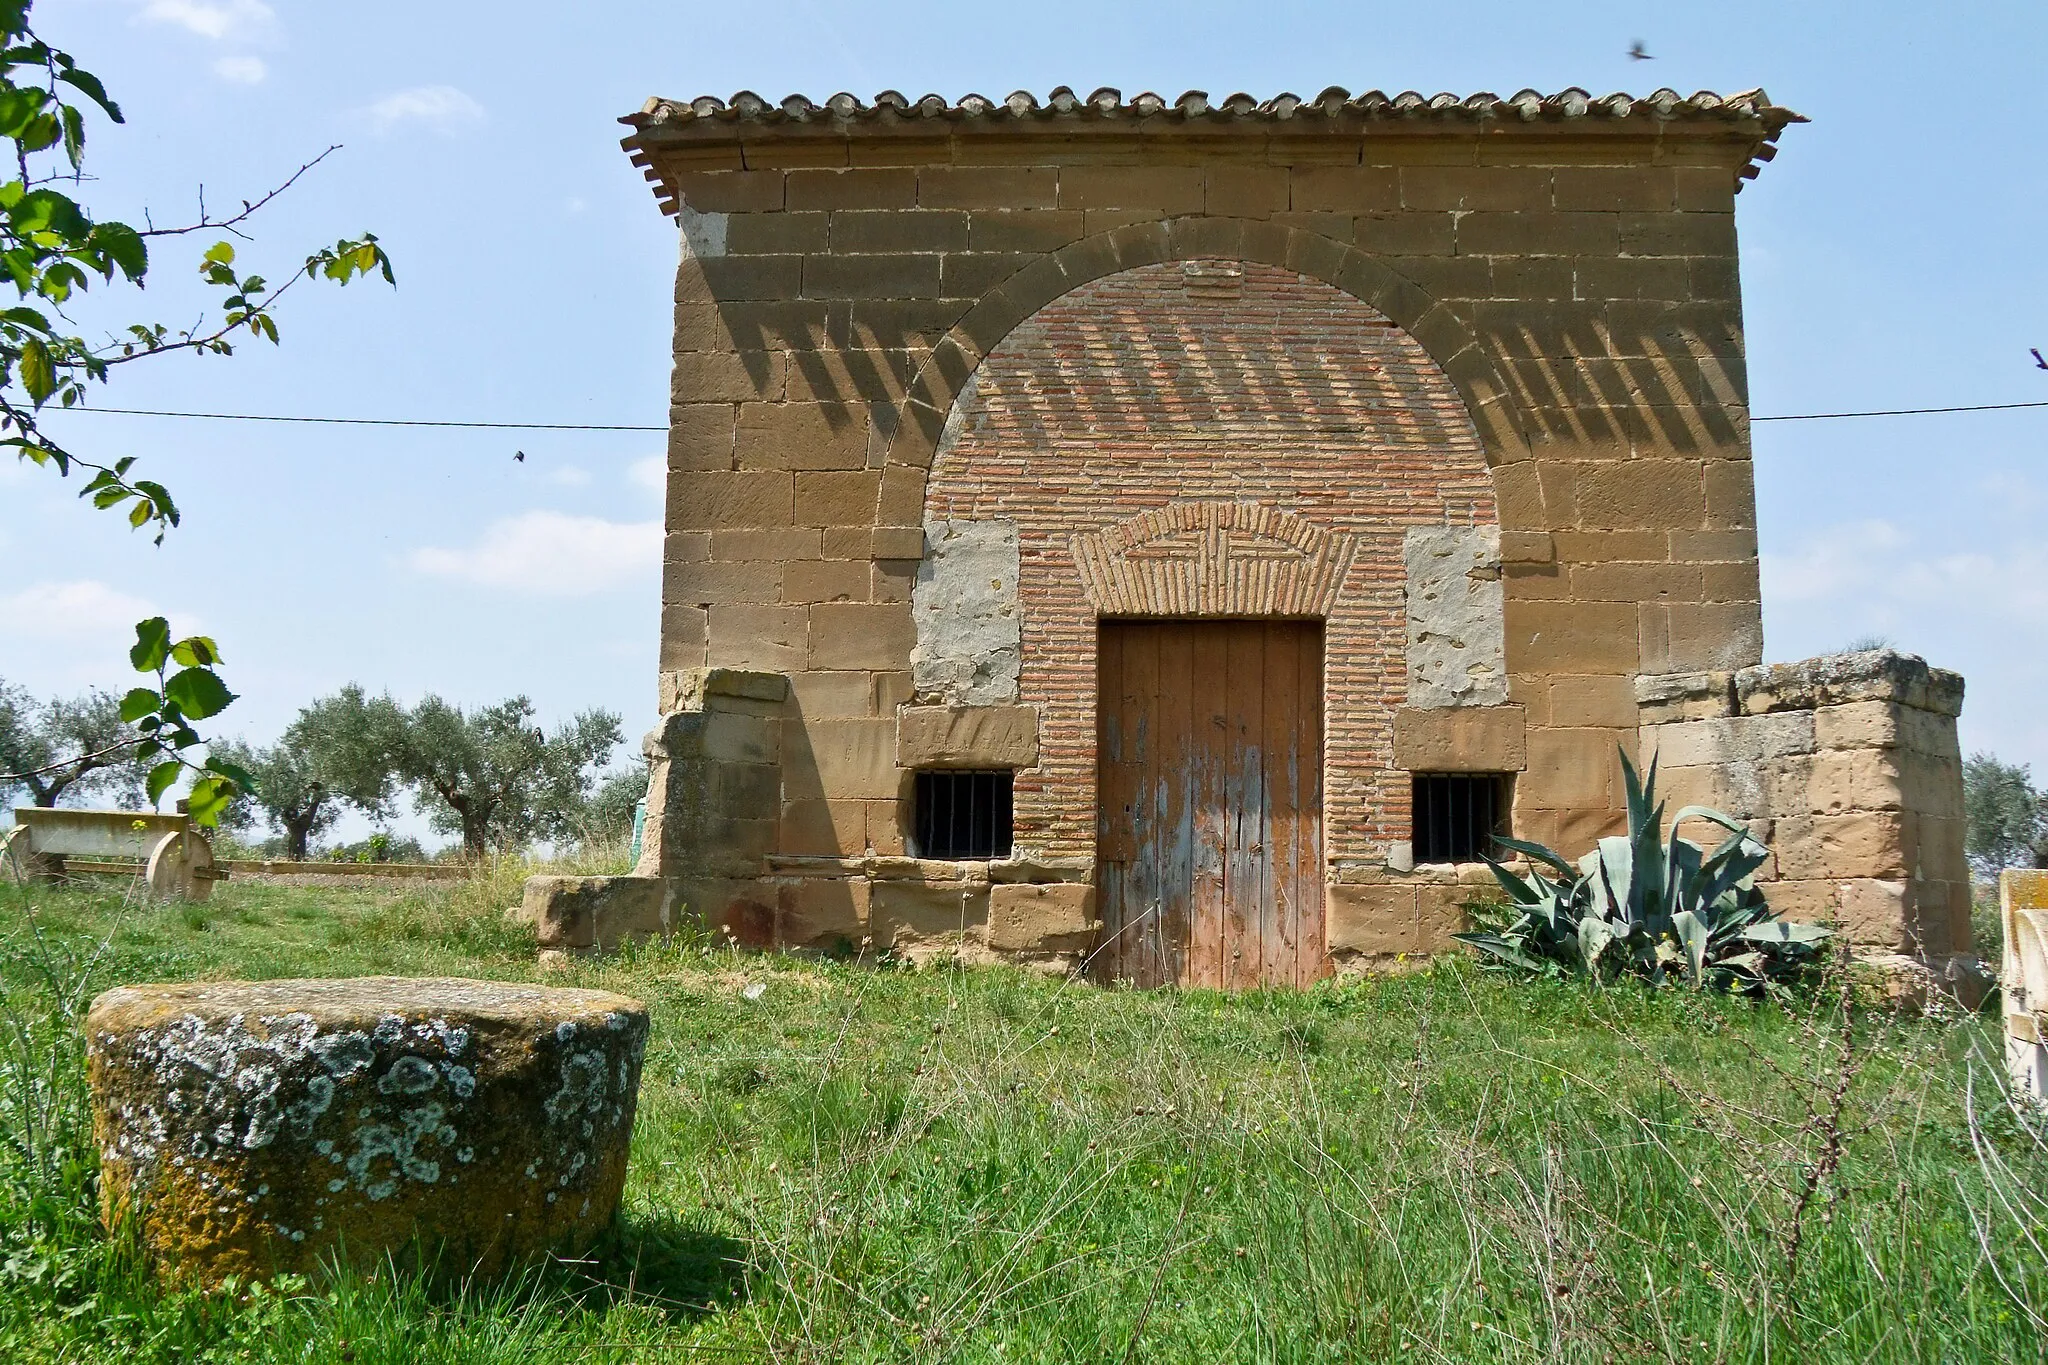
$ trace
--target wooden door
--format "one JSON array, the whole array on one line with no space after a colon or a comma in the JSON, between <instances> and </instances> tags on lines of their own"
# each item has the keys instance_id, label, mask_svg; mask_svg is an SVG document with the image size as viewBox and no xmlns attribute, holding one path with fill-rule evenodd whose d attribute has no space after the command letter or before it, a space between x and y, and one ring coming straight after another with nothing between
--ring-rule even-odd
<instances>
[{"instance_id":1,"label":"wooden door","mask_svg":"<svg viewBox=\"0 0 2048 1365\"><path fill-rule=\"evenodd\" d=\"M1321 828L1323 628L1320 622L1289 620L1104 620L1099 633L1098 754L1098 868L1102 929L1091 971L1100 979L1233 989L1309 983L1325 973Z\"/></svg>"}]
</instances>

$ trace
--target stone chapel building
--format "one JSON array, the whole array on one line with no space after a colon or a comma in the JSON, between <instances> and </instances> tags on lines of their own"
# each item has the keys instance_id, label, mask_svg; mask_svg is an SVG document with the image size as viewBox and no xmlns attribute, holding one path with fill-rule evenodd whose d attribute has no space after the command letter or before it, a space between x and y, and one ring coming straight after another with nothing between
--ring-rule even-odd
<instances>
[{"instance_id":1,"label":"stone chapel building","mask_svg":"<svg viewBox=\"0 0 2048 1365\"><path fill-rule=\"evenodd\" d=\"M660 656L660 707L643 863L598 902L542 916L543 942L578 948L693 916L750 944L981 952L1064 963L1137 984L1282 985L1442 948L1490 877L1474 859L1502 832L1579 853L1623 822L1619 751L1662 754L1666 790L1753 818L1775 849L1772 897L1788 914L1845 921L1861 950L1941 964L1970 946L1954 721L1962 680L1889 652L1764 668L1734 196L1799 116L1756 91L1730 96L1348 95L1160 99L1058 89L1048 97L650 101L624 143L680 229Z\"/></svg>"}]
</instances>

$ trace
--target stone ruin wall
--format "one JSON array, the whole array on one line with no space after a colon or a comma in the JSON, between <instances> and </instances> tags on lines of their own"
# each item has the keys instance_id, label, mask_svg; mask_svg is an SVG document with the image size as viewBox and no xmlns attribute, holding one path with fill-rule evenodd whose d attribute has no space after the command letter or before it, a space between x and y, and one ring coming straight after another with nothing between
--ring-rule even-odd
<instances>
[{"instance_id":1,"label":"stone ruin wall","mask_svg":"<svg viewBox=\"0 0 2048 1365\"><path fill-rule=\"evenodd\" d=\"M1965 691L1961 676L1883 649L1737 670L1644 676L1637 681L1641 760L1657 762L1658 789L1673 813L1689 803L1710 806L1744 821L1773 851L1759 878L1773 907L1786 918L1840 924L1857 956L1884 966L1924 963L1940 981L1968 992L1978 970L1971 937L1972 883L1966 858L1961 759L1956 724ZM1685 831L1698 842L1713 843L1716 831L1702 822Z\"/></svg>"}]
</instances>

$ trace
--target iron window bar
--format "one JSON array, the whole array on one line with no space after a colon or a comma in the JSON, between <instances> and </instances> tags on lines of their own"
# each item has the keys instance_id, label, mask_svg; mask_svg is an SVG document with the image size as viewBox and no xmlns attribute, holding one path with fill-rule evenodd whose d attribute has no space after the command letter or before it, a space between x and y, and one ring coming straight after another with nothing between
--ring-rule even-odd
<instances>
[{"instance_id":1,"label":"iron window bar","mask_svg":"<svg viewBox=\"0 0 2048 1365\"><path fill-rule=\"evenodd\" d=\"M1505 820L1509 806L1506 796L1508 778L1501 774L1413 774L1412 851L1415 863L1452 863L1477 861L1481 856L1498 856L1497 837L1506 833Z\"/></svg>"},{"instance_id":2,"label":"iron window bar","mask_svg":"<svg viewBox=\"0 0 2048 1365\"><path fill-rule=\"evenodd\" d=\"M1013 844L1013 773L1008 770L926 770L916 773L914 797L916 850L919 857L943 860L974 860L1008 858Z\"/></svg>"}]
</instances>

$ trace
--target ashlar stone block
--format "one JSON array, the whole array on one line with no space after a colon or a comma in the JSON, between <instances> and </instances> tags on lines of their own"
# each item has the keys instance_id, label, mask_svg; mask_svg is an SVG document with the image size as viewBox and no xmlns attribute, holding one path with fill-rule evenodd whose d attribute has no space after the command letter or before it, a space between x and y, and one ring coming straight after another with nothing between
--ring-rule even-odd
<instances>
[{"instance_id":1,"label":"ashlar stone block","mask_svg":"<svg viewBox=\"0 0 2048 1365\"><path fill-rule=\"evenodd\" d=\"M990 887L988 916L989 946L997 951L1034 953L1086 951L1101 924L1094 916L1095 888L1081 883L1004 883Z\"/></svg>"},{"instance_id":2,"label":"ashlar stone block","mask_svg":"<svg viewBox=\"0 0 2048 1365\"><path fill-rule=\"evenodd\" d=\"M1031 706L904 706L897 711L896 762L904 768L1029 768L1037 766L1039 753L1038 710Z\"/></svg>"}]
</instances>

